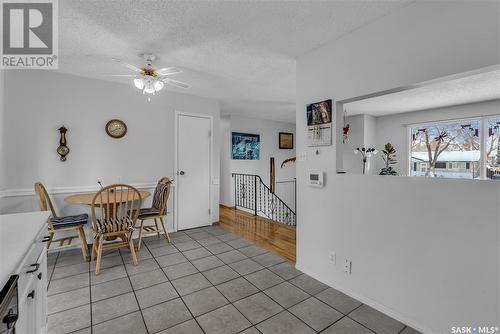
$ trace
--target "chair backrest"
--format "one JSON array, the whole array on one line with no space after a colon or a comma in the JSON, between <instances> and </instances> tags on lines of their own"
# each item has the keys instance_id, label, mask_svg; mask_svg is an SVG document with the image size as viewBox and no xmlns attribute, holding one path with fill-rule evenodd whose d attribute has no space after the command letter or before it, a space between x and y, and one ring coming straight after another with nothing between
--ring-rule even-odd
<instances>
[{"instance_id":1,"label":"chair backrest","mask_svg":"<svg viewBox=\"0 0 500 334\"><path fill-rule=\"evenodd\" d=\"M168 177L162 177L158 182L153 196L153 200L152 207L160 211L160 215L165 215L166 211L167 204L170 192L170 189L172 182Z\"/></svg>"},{"instance_id":2,"label":"chair backrest","mask_svg":"<svg viewBox=\"0 0 500 334\"><path fill-rule=\"evenodd\" d=\"M40 211L46 211L50 210L53 218L56 218L57 216L55 209L52 203L49 195L46 189L41 182L35 182L34 187L35 193L37 197L40 209ZM52 224L49 218L48 223L50 228L52 228Z\"/></svg>"},{"instance_id":3,"label":"chair backrest","mask_svg":"<svg viewBox=\"0 0 500 334\"><path fill-rule=\"evenodd\" d=\"M135 226L135 223L142 203L142 199L139 191L135 188L129 185L123 184L113 184L103 188L96 193L92 201L91 213L92 217L92 227L95 232L99 230L97 220L100 219L101 225L106 224L106 232L118 232L125 231ZM97 213L100 214L98 218Z\"/></svg>"}]
</instances>

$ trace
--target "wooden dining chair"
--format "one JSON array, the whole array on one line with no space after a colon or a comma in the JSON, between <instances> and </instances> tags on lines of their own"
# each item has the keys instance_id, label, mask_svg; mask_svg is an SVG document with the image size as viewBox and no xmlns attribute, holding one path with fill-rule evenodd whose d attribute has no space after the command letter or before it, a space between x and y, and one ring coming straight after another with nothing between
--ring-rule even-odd
<instances>
[{"instance_id":1,"label":"wooden dining chair","mask_svg":"<svg viewBox=\"0 0 500 334\"><path fill-rule=\"evenodd\" d=\"M92 230L93 238L91 259L97 258L95 273L97 276L100 271L101 260L103 251L111 250L121 248L127 248L131 251L132 261L134 265L138 264L137 258L132 240L132 236L141 205L142 199L139 191L131 186L123 184L115 184L104 187L96 193L92 201L91 217L92 219ZM121 241L104 243L105 240L112 240L120 237Z\"/></svg>"},{"instance_id":2,"label":"wooden dining chair","mask_svg":"<svg viewBox=\"0 0 500 334\"><path fill-rule=\"evenodd\" d=\"M85 261L89 261L87 243L84 231L84 227L88 221L88 214L83 214L68 216L58 216L46 189L41 182L35 182L34 187L35 193L37 197L41 211L51 211L51 216L48 220L48 230L50 239L47 244L47 249L62 249L75 246L71 244L74 238L80 238L80 246L82 250L82 254ZM65 235L54 240L56 233L64 232L68 232L72 231L78 233L71 235ZM57 246L52 246L56 243L60 244Z\"/></svg>"},{"instance_id":3,"label":"wooden dining chair","mask_svg":"<svg viewBox=\"0 0 500 334\"><path fill-rule=\"evenodd\" d=\"M137 250L139 250L141 246L142 238L145 235L152 235L156 234L159 238L161 233L167 241L170 242L170 240L166 226L163 218L167 213L167 204L170 192L172 181L167 177L163 177L158 182L153 197L151 208L141 208L138 218L140 220L139 235L137 245ZM155 224L145 225L145 220L153 220ZM162 229L160 231L160 224Z\"/></svg>"}]
</instances>

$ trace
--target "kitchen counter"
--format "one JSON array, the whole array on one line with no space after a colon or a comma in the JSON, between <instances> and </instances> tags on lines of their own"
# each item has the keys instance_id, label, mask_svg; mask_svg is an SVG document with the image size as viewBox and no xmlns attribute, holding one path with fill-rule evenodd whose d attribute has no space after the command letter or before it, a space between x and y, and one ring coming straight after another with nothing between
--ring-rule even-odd
<instances>
[{"instance_id":1,"label":"kitchen counter","mask_svg":"<svg viewBox=\"0 0 500 334\"><path fill-rule=\"evenodd\" d=\"M48 228L46 222L51 213L47 211L34 212L0 215L0 288L4 286L10 276L16 269L20 262L29 251L36 238L43 230Z\"/></svg>"}]
</instances>

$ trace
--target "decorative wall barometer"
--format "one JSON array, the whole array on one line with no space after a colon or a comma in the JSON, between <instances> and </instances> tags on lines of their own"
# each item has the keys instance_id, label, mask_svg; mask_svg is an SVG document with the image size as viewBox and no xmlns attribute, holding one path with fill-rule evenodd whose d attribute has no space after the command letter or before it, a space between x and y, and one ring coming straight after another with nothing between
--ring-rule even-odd
<instances>
[{"instance_id":1,"label":"decorative wall barometer","mask_svg":"<svg viewBox=\"0 0 500 334\"><path fill-rule=\"evenodd\" d=\"M60 139L58 149L57 147L57 152L60 156L60 160L62 161L66 161L66 156L70 151L69 147L67 145L66 139L66 135L67 129L63 126L58 129L60 133Z\"/></svg>"}]
</instances>

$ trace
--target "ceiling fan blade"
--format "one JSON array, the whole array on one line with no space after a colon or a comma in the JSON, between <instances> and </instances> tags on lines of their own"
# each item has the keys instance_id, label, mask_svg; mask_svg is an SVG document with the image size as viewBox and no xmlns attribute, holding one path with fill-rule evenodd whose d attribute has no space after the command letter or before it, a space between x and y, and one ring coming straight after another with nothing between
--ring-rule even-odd
<instances>
[{"instance_id":1,"label":"ceiling fan blade","mask_svg":"<svg viewBox=\"0 0 500 334\"><path fill-rule=\"evenodd\" d=\"M133 71L137 72L141 72L141 69L133 65L126 63L121 60L116 58L112 58L113 60L121 65L126 67Z\"/></svg>"},{"instance_id":2,"label":"ceiling fan blade","mask_svg":"<svg viewBox=\"0 0 500 334\"><path fill-rule=\"evenodd\" d=\"M191 87L189 84L185 83L175 80L168 78L162 78L162 82L163 80L165 83L179 88L188 89Z\"/></svg>"},{"instance_id":3,"label":"ceiling fan blade","mask_svg":"<svg viewBox=\"0 0 500 334\"><path fill-rule=\"evenodd\" d=\"M164 68L157 70L158 73L163 76L176 74L181 73L183 71L175 67L166 67L168 68Z\"/></svg>"}]
</instances>

